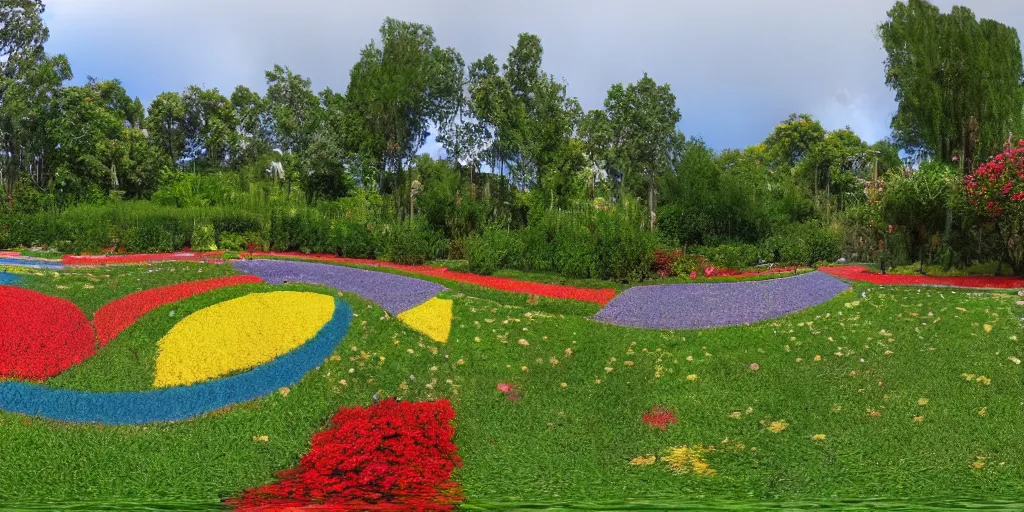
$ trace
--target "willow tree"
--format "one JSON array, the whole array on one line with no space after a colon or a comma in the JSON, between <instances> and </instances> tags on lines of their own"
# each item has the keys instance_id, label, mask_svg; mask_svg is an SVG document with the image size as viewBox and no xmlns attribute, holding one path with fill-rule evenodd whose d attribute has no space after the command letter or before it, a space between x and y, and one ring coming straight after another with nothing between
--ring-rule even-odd
<instances>
[{"instance_id":1,"label":"willow tree","mask_svg":"<svg viewBox=\"0 0 1024 512\"><path fill-rule=\"evenodd\" d=\"M972 10L956 5L947 15L925 0L898 1L888 13L888 20L878 26L878 35L887 54L885 62L886 84L895 91L898 107L891 124L896 141L909 152L919 156L932 156L944 162L952 162L955 157L965 160L966 169L1000 149L1021 117L1020 85L1024 74L1019 38L1016 29L989 19L977 20Z\"/></svg>"}]
</instances>

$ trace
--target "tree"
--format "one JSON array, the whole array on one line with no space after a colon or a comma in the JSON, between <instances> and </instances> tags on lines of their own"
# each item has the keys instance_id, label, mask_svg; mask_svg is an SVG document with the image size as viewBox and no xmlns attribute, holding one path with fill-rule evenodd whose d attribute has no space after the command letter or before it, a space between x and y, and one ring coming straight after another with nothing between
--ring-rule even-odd
<instances>
[{"instance_id":1,"label":"tree","mask_svg":"<svg viewBox=\"0 0 1024 512\"><path fill-rule=\"evenodd\" d=\"M39 153L44 144L38 139L29 139L42 133L42 124L34 120L35 109L39 108L43 99L50 96L62 82L71 78L71 70L66 58L62 55L50 57L45 54L44 45L50 33L41 19L45 8L41 0L2 0L0 4L0 183L10 197L22 170L41 168L43 155Z\"/></svg>"},{"instance_id":2,"label":"tree","mask_svg":"<svg viewBox=\"0 0 1024 512\"><path fill-rule=\"evenodd\" d=\"M789 118L776 126L764 142L766 153L772 165L788 168L794 167L816 145L823 141L825 137L825 130L818 121L813 119L809 114L795 114L790 114Z\"/></svg>"},{"instance_id":3,"label":"tree","mask_svg":"<svg viewBox=\"0 0 1024 512\"><path fill-rule=\"evenodd\" d=\"M655 183L657 176L669 167L670 155L676 136L676 128L681 116L676 104L676 99L668 84L659 85L645 73L643 77L634 84L626 86L615 84L609 90L605 105L608 114L616 166L627 173L643 178L647 186L647 199L651 230L655 228Z\"/></svg>"},{"instance_id":4,"label":"tree","mask_svg":"<svg viewBox=\"0 0 1024 512\"><path fill-rule=\"evenodd\" d=\"M164 92L156 96L150 104L145 124L152 141L174 162L179 162L184 158L186 142L185 140L186 120L185 104L180 93L174 92Z\"/></svg>"},{"instance_id":5,"label":"tree","mask_svg":"<svg viewBox=\"0 0 1024 512\"><path fill-rule=\"evenodd\" d=\"M895 91L898 107L891 123L895 139L902 148L919 157L933 156L944 162L952 162L954 157L961 159L969 170L977 159L998 151L1019 122L1021 114L1020 87L1024 74L1019 38L1015 29L988 19L977 20L971 10L957 5L947 15L925 0L898 1L888 13L888 20L878 26L878 35L887 54L885 62L886 84Z\"/></svg>"},{"instance_id":6,"label":"tree","mask_svg":"<svg viewBox=\"0 0 1024 512\"><path fill-rule=\"evenodd\" d=\"M271 126L272 122L267 103L258 93L240 84L233 91L230 98L231 105L234 110L234 118L237 123L235 130L236 147L232 150L232 163L236 167L250 163L269 152L271 148Z\"/></svg>"},{"instance_id":7,"label":"tree","mask_svg":"<svg viewBox=\"0 0 1024 512\"><path fill-rule=\"evenodd\" d=\"M184 119L185 159L201 162L205 165L215 169L226 165L232 147L236 146L235 142L237 121L234 116L235 112L229 100L220 93L218 89L203 89L194 85L188 87L182 96L184 108Z\"/></svg>"},{"instance_id":8,"label":"tree","mask_svg":"<svg viewBox=\"0 0 1024 512\"><path fill-rule=\"evenodd\" d=\"M459 104L457 96L462 94L461 87L456 85L462 59L454 50L437 47L432 29L428 26L386 18L380 29L380 46L372 41L362 50L360 60L352 67L346 98L363 125L362 131L368 135L362 147L378 158L380 175L377 186L384 190L384 177L392 172L395 178L394 189L403 188L400 182L404 166L416 153L427 138L430 122L441 122L450 117ZM411 193L411 178L405 187Z\"/></svg>"}]
</instances>

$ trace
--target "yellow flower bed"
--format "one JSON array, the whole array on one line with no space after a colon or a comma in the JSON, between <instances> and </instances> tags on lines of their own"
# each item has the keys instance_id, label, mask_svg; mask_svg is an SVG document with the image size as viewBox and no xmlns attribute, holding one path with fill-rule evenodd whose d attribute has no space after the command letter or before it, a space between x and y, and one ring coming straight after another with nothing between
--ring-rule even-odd
<instances>
[{"instance_id":1,"label":"yellow flower bed","mask_svg":"<svg viewBox=\"0 0 1024 512\"><path fill-rule=\"evenodd\" d=\"M163 387L193 384L258 366L292 350L314 337L331 318L335 308L335 301L331 296L306 292L281 291L277 292L253 294L219 303L196 312L181 320L159 342L154 387Z\"/></svg>"},{"instance_id":2,"label":"yellow flower bed","mask_svg":"<svg viewBox=\"0 0 1024 512\"><path fill-rule=\"evenodd\" d=\"M451 328L453 300L439 299L435 297L417 306L398 315L398 319L410 327L428 336L433 340L443 343L447 342Z\"/></svg>"}]
</instances>

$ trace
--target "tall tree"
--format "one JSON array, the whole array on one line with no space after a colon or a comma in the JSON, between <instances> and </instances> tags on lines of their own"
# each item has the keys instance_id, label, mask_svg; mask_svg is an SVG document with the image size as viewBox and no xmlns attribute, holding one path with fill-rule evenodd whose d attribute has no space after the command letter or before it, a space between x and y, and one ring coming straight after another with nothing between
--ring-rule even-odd
<instances>
[{"instance_id":1,"label":"tall tree","mask_svg":"<svg viewBox=\"0 0 1024 512\"><path fill-rule=\"evenodd\" d=\"M878 26L878 35L887 54L885 62L886 84L895 91L898 107L891 124L896 141L907 151L918 156L933 156L944 162L952 162L955 156L966 161L968 170L976 162L999 150L1018 124L1021 115L1020 86L1024 74L1019 38L1015 29L991 20L977 20L973 12L957 5L947 15L925 0L898 1L888 13L888 20Z\"/></svg>"},{"instance_id":2,"label":"tall tree","mask_svg":"<svg viewBox=\"0 0 1024 512\"><path fill-rule=\"evenodd\" d=\"M185 105L180 93L174 92L164 92L156 96L150 104L147 117L145 123L147 131L154 142L172 161L179 162L183 159L185 152Z\"/></svg>"},{"instance_id":3,"label":"tall tree","mask_svg":"<svg viewBox=\"0 0 1024 512\"><path fill-rule=\"evenodd\" d=\"M676 105L676 99L668 84L659 85L645 73L643 77L634 84L627 85L615 84L609 90L605 105L608 114L613 143L614 159L619 169L625 172L624 178L636 177L641 179L646 185L651 230L655 228L655 209L656 205L655 184L657 177L669 167L671 154L677 140L676 126L682 117Z\"/></svg>"},{"instance_id":4,"label":"tall tree","mask_svg":"<svg viewBox=\"0 0 1024 512\"><path fill-rule=\"evenodd\" d=\"M242 85L238 85L231 94L230 100L236 122L236 146L233 151L232 162L235 166L248 164L270 151L271 147L271 121L267 103L258 93Z\"/></svg>"},{"instance_id":5,"label":"tall tree","mask_svg":"<svg viewBox=\"0 0 1024 512\"><path fill-rule=\"evenodd\" d=\"M36 141L27 140L27 135L42 133L41 125L33 122L29 113L39 106L41 99L51 95L62 82L71 78L71 70L66 58L61 55L50 57L45 54L44 45L50 33L41 18L45 8L41 0L2 0L0 4L0 184L11 195L22 170L40 166L41 155L32 151L33 146L37 151L41 145Z\"/></svg>"},{"instance_id":6,"label":"tall tree","mask_svg":"<svg viewBox=\"0 0 1024 512\"><path fill-rule=\"evenodd\" d=\"M363 147L376 157L379 163L378 187L384 191L385 175L392 174L395 178L394 188L403 188L401 181L403 168L422 146L428 135L431 122L440 122L452 115L453 108L460 102L454 96L462 94L461 87L452 85L463 60L453 50L436 46L433 30L429 26L387 18L380 28L380 45L372 41L361 52L360 60L352 68L346 97L353 110L364 125L363 131L369 135ZM411 179L403 186L411 192Z\"/></svg>"},{"instance_id":7,"label":"tall tree","mask_svg":"<svg viewBox=\"0 0 1024 512\"><path fill-rule=\"evenodd\" d=\"M789 168L794 167L816 145L823 141L825 137L825 130L818 121L813 119L809 114L797 114L793 113L784 121L776 126L764 142L767 155L773 165Z\"/></svg>"}]
</instances>

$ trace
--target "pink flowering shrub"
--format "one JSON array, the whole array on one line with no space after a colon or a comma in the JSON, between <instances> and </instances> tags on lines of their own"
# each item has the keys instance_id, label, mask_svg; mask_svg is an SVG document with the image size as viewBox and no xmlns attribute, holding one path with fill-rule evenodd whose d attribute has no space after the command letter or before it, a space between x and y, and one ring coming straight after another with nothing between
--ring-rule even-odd
<instances>
[{"instance_id":1,"label":"pink flowering shrub","mask_svg":"<svg viewBox=\"0 0 1024 512\"><path fill-rule=\"evenodd\" d=\"M1024 272L1024 139L1015 147L1009 148L982 165L964 179L965 190L969 203L985 212L995 223L1006 244L1007 254L1016 273Z\"/></svg>"}]
</instances>

